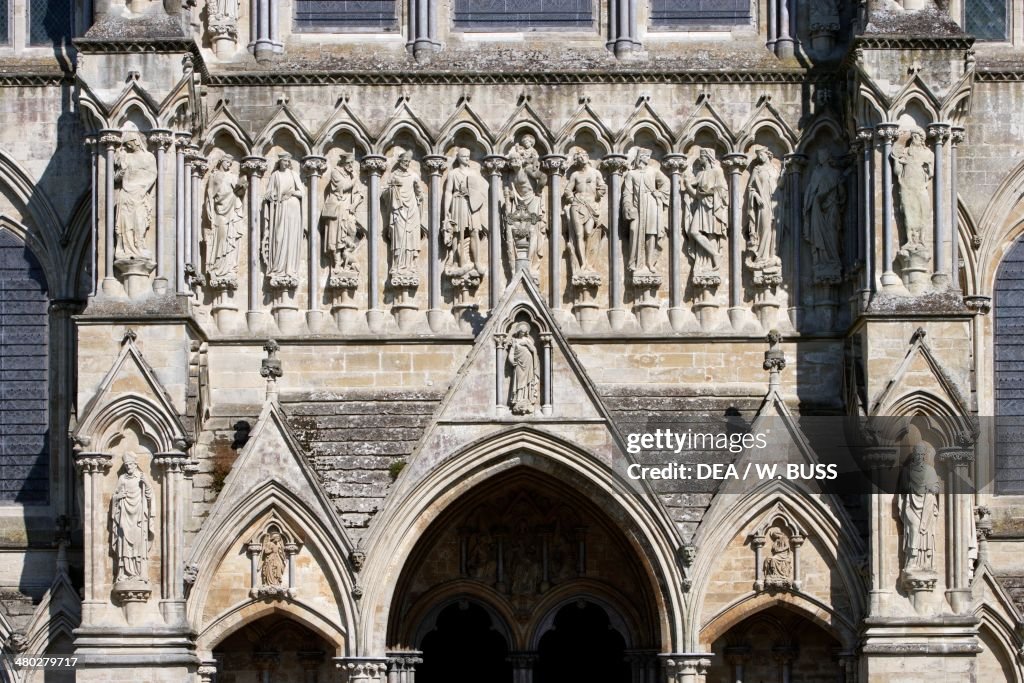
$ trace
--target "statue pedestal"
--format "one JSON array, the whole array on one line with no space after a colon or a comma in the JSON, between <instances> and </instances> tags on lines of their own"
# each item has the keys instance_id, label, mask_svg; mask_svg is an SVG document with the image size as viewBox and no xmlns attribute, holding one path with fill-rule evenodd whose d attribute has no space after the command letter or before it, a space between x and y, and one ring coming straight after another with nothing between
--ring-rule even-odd
<instances>
[{"instance_id":1,"label":"statue pedestal","mask_svg":"<svg viewBox=\"0 0 1024 683\"><path fill-rule=\"evenodd\" d=\"M903 569L900 574L899 581L902 588L907 594L917 614L925 614L931 592L935 589L938 579L938 574L933 570L910 569Z\"/></svg>"},{"instance_id":2,"label":"statue pedestal","mask_svg":"<svg viewBox=\"0 0 1024 683\"><path fill-rule=\"evenodd\" d=\"M614 331L621 330L625 323L625 319L626 313L625 309L619 308L611 308L607 312L610 327Z\"/></svg>"},{"instance_id":3,"label":"statue pedestal","mask_svg":"<svg viewBox=\"0 0 1024 683\"><path fill-rule=\"evenodd\" d=\"M583 331L591 331L597 324L599 313L597 301L597 290L601 283L601 276L596 273L581 273L572 276L572 281L574 292L573 314Z\"/></svg>"},{"instance_id":4,"label":"statue pedestal","mask_svg":"<svg viewBox=\"0 0 1024 683\"><path fill-rule=\"evenodd\" d=\"M138 259L132 258L116 260L114 264L115 271L121 275L126 293L131 298L138 298L152 291L150 276L156 266L154 261L147 259Z\"/></svg>"},{"instance_id":5,"label":"statue pedestal","mask_svg":"<svg viewBox=\"0 0 1024 683\"><path fill-rule=\"evenodd\" d=\"M719 305L715 297L715 291L722 280L717 276L704 276L699 279L695 275L694 282L694 287L697 293L696 299L693 305L693 310L702 330L707 331L714 329L718 322L718 313Z\"/></svg>"},{"instance_id":6,"label":"statue pedestal","mask_svg":"<svg viewBox=\"0 0 1024 683\"><path fill-rule=\"evenodd\" d=\"M355 303L355 293L360 283L359 272L351 271L332 271L327 283L327 287L331 297L331 314L339 331L343 333L353 332L357 322L357 307Z\"/></svg>"},{"instance_id":7,"label":"statue pedestal","mask_svg":"<svg viewBox=\"0 0 1024 683\"><path fill-rule=\"evenodd\" d=\"M148 581L140 579L131 579L115 582L113 588L114 598L122 607L129 626L139 625L145 620L146 604L152 595L152 589Z\"/></svg>"},{"instance_id":8,"label":"statue pedestal","mask_svg":"<svg viewBox=\"0 0 1024 683\"><path fill-rule=\"evenodd\" d=\"M368 327L371 333L381 333L384 329L385 311L378 309L371 309L366 311L366 318Z\"/></svg>"},{"instance_id":9,"label":"statue pedestal","mask_svg":"<svg viewBox=\"0 0 1024 683\"><path fill-rule=\"evenodd\" d=\"M823 56L831 53L835 46L836 32L831 29L819 28L811 32L811 44L813 51Z\"/></svg>"},{"instance_id":10,"label":"statue pedestal","mask_svg":"<svg viewBox=\"0 0 1024 683\"><path fill-rule=\"evenodd\" d=\"M479 277L452 277L452 283L456 296L452 312L460 331L467 332L472 332L474 325L479 319L479 305L471 300L471 296L481 281Z\"/></svg>"},{"instance_id":11,"label":"statue pedestal","mask_svg":"<svg viewBox=\"0 0 1024 683\"><path fill-rule=\"evenodd\" d=\"M900 250L897 256L897 260L900 265L903 284L912 295L918 295L924 292L930 282L929 274L930 250L922 244L907 245L907 246Z\"/></svg>"},{"instance_id":12,"label":"statue pedestal","mask_svg":"<svg viewBox=\"0 0 1024 683\"><path fill-rule=\"evenodd\" d=\"M234 26L228 24L224 25L210 25L211 42L214 52L218 59L228 59L232 57L236 50L236 30Z\"/></svg>"},{"instance_id":13,"label":"statue pedestal","mask_svg":"<svg viewBox=\"0 0 1024 683\"><path fill-rule=\"evenodd\" d=\"M672 329L677 332L683 332L691 323L699 325L693 315L688 309L680 307L667 309L668 318Z\"/></svg>"},{"instance_id":14,"label":"statue pedestal","mask_svg":"<svg viewBox=\"0 0 1024 683\"><path fill-rule=\"evenodd\" d=\"M414 300L415 292L419 284L419 277L405 277L399 278L393 276L390 282L394 297L394 302L392 306L392 313L400 330L406 331L414 327L418 314L419 309Z\"/></svg>"},{"instance_id":15,"label":"statue pedestal","mask_svg":"<svg viewBox=\"0 0 1024 683\"><path fill-rule=\"evenodd\" d=\"M656 293L662 282L661 276L653 274L641 274L633 273L632 280L636 302L634 306L634 313L641 327L645 332L654 329L660 321L660 304L656 298Z\"/></svg>"},{"instance_id":16,"label":"statue pedestal","mask_svg":"<svg viewBox=\"0 0 1024 683\"><path fill-rule=\"evenodd\" d=\"M233 288L221 288L216 290L216 296L212 308L212 315L219 330L226 333L236 331L240 324L238 317L238 306L234 299L235 291Z\"/></svg>"},{"instance_id":17,"label":"statue pedestal","mask_svg":"<svg viewBox=\"0 0 1024 683\"><path fill-rule=\"evenodd\" d=\"M301 333L302 320L295 299L295 287L290 287L274 290L272 306L272 314L281 333L288 335Z\"/></svg>"},{"instance_id":18,"label":"statue pedestal","mask_svg":"<svg viewBox=\"0 0 1024 683\"><path fill-rule=\"evenodd\" d=\"M777 314L780 306L775 295L774 287L759 287L755 289L755 295L752 307L753 311L759 322L763 330L767 331L772 329L776 326Z\"/></svg>"},{"instance_id":19,"label":"statue pedestal","mask_svg":"<svg viewBox=\"0 0 1024 683\"><path fill-rule=\"evenodd\" d=\"M427 320L430 330L435 333L440 333L446 329L450 317L447 312L440 309L429 309L426 313Z\"/></svg>"}]
</instances>

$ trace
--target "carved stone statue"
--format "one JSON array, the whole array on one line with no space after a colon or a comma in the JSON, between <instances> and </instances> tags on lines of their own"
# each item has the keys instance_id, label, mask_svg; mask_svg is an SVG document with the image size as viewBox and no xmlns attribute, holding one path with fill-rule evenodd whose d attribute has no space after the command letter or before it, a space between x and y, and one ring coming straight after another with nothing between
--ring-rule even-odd
<instances>
[{"instance_id":1,"label":"carved stone statue","mask_svg":"<svg viewBox=\"0 0 1024 683\"><path fill-rule=\"evenodd\" d=\"M835 166L831 153L826 147L817 151L817 163L808 178L803 197L803 239L811 246L812 262L812 281L820 285L838 284L842 277L842 269L840 251L840 236L847 197L844 174Z\"/></svg>"},{"instance_id":2,"label":"carved stone statue","mask_svg":"<svg viewBox=\"0 0 1024 683\"><path fill-rule=\"evenodd\" d=\"M264 587L283 587L284 574L286 566L286 559L285 542L280 532L275 530L270 530L264 538L261 551L259 568L261 581Z\"/></svg>"},{"instance_id":3,"label":"carved stone statue","mask_svg":"<svg viewBox=\"0 0 1024 683\"><path fill-rule=\"evenodd\" d=\"M239 244L245 234L245 220L242 197L246 188L245 183L239 181L239 175L233 169L233 158L227 154L218 163L207 184L206 209L208 221L204 235L206 246L206 265L209 285L214 288L235 289L238 283Z\"/></svg>"},{"instance_id":4,"label":"carved stone statue","mask_svg":"<svg viewBox=\"0 0 1024 683\"><path fill-rule=\"evenodd\" d=\"M353 284L359 270L357 262L353 259L360 235L364 232L362 216L365 193L359 181L354 154L344 154L339 158L338 165L331 171L320 221L324 231L323 249L331 261L330 283L334 286Z\"/></svg>"},{"instance_id":5,"label":"carved stone statue","mask_svg":"<svg viewBox=\"0 0 1024 683\"><path fill-rule=\"evenodd\" d=\"M669 180L664 174L650 164L651 150L637 147L632 150L631 169L625 174L622 189L622 213L629 226L629 252L627 256L627 267L633 274L634 278L654 275L660 251L660 241L666 231L665 211L669 200Z\"/></svg>"},{"instance_id":6,"label":"carved stone statue","mask_svg":"<svg viewBox=\"0 0 1024 683\"><path fill-rule=\"evenodd\" d=\"M146 246L146 237L153 218L153 198L152 191L157 178L157 168L155 156L147 150L141 134L136 130L125 134L123 146L117 153L115 159L115 179L120 185L115 202L115 228L117 239L115 259L134 259L151 260L151 253Z\"/></svg>"},{"instance_id":7,"label":"carved stone statue","mask_svg":"<svg viewBox=\"0 0 1024 683\"><path fill-rule=\"evenodd\" d=\"M486 181L470 165L470 150L460 147L445 180L443 192L444 242L448 249L445 272L455 283L478 284L483 275L483 270L479 263L481 252L480 241L481 233L485 231L484 221L486 213L488 187Z\"/></svg>"},{"instance_id":8,"label":"carved stone statue","mask_svg":"<svg viewBox=\"0 0 1024 683\"><path fill-rule=\"evenodd\" d=\"M508 181L504 191L504 209L503 213L506 233L506 247L510 265L519 262L517 252L522 251L529 264L530 272L535 281L539 281L541 252L539 248L540 238L546 231L545 211L541 193L547 182L547 175L540 169L538 152L533 148L534 141L532 136L524 135L521 143L514 146L508 155L507 166L509 170Z\"/></svg>"},{"instance_id":9,"label":"carved stone statue","mask_svg":"<svg viewBox=\"0 0 1024 683\"><path fill-rule=\"evenodd\" d=\"M390 282L393 287L413 287L419 284L417 262L420 250L421 237L425 230L425 195L421 181L410 169L412 158L411 152L402 150L399 154L382 195L383 212L387 219L384 236L391 246L391 261Z\"/></svg>"},{"instance_id":10,"label":"carved stone statue","mask_svg":"<svg viewBox=\"0 0 1024 683\"><path fill-rule=\"evenodd\" d=\"M765 147L759 147L750 168L746 196L747 209L746 234L748 254L745 263L754 274L754 283L758 285L776 285L781 283L781 260L778 255L779 180L781 175L773 162L773 153Z\"/></svg>"},{"instance_id":11,"label":"carved stone statue","mask_svg":"<svg viewBox=\"0 0 1024 683\"><path fill-rule=\"evenodd\" d=\"M272 172L264 198L262 253L271 288L294 288L298 284L302 258L302 242L305 231L303 208L305 189L298 172L294 167L291 155L286 153L279 157L276 169Z\"/></svg>"},{"instance_id":12,"label":"carved stone statue","mask_svg":"<svg viewBox=\"0 0 1024 683\"><path fill-rule=\"evenodd\" d=\"M686 231L687 240L686 247L687 253L693 260L692 278L695 285L702 286L716 285L721 283L720 269L721 243L728 234L728 187L724 173L711 148L700 148L691 170L683 176L683 190L689 198Z\"/></svg>"},{"instance_id":13,"label":"carved stone statue","mask_svg":"<svg viewBox=\"0 0 1024 683\"><path fill-rule=\"evenodd\" d=\"M209 22L211 27L229 26L233 28L237 25L238 15L238 0L213 0L207 3L209 18Z\"/></svg>"},{"instance_id":14,"label":"carved stone statue","mask_svg":"<svg viewBox=\"0 0 1024 683\"><path fill-rule=\"evenodd\" d=\"M569 249L572 263L572 280L574 285L595 285L600 283L600 277L595 270L594 265L597 259L597 251L603 235L607 228L601 218L601 207L600 203L607 191L607 186L600 171L592 166L587 152L580 150L574 157L575 169L568 178L563 195L567 225L570 233Z\"/></svg>"},{"instance_id":15,"label":"carved stone statue","mask_svg":"<svg viewBox=\"0 0 1024 683\"><path fill-rule=\"evenodd\" d=\"M147 584L150 543L152 534L153 500L152 488L141 472L135 455L129 452L123 455L123 471L118 478L111 502L111 545L115 558L115 584Z\"/></svg>"},{"instance_id":16,"label":"carved stone statue","mask_svg":"<svg viewBox=\"0 0 1024 683\"><path fill-rule=\"evenodd\" d=\"M934 154L925 146L924 133L916 130L911 133L909 140L901 153L897 154L895 148L891 153L897 180L898 200L897 204L900 223L905 235L906 241L902 246L906 248L924 245L924 232L931 222L932 211L929 186L934 174Z\"/></svg>"},{"instance_id":17,"label":"carved stone statue","mask_svg":"<svg viewBox=\"0 0 1024 683\"><path fill-rule=\"evenodd\" d=\"M511 384L511 410L513 414L522 415L535 413L538 405L540 385L538 355L527 323L521 322L516 325L509 343L508 362L512 369Z\"/></svg>"},{"instance_id":18,"label":"carved stone statue","mask_svg":"<svg viewBox=\"0 0 1024 683\"><path fill-rule=\"evenodd\" d=\"M939 513L939 480L934 468L928 461L928 457L934 454L934 449L926 443L920 442L915 445L911 454L900 470L897 503L901 526L903 559L902 566L905 577L913 577L915 573L934 573L934 553L936 545L936 526Z\"/></svg>"},{"instance_id":19,"label":"carved stone statue","mask_svg":"<svg viewBox=\"0 0 1024 683\"><path fill-rule=\"evenodd\" d=\"M786 529L777 525L770 528L766 534L770 552L763 562L764 581L766 586L789 586L793 577L793 561L790 537Z\"/></svg>"}]
</instances>

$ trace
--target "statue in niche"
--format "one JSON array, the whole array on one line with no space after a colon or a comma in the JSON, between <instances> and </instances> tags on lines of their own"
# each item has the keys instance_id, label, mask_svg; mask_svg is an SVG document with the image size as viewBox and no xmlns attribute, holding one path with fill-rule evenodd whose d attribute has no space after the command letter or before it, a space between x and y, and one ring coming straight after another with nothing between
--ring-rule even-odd
<instances>
[{"instance_id":1,"label":"statue in niche","mask_svg":"<svg viewBox=\"0 0 1024 683\"><path fill-rule=\"evenodd\" d=\"M286 565L286 557L285 542L280 531L272 528L264 537L260 552L259 567L260 577L263 587L282 587Z\"/></svg>"},{"instance_id":2,"label":"statue in niche","mask_svg":"<svg viewBox=\"0 0 1024 683\"><path fill-rule=\"evenodd\" d=\"M360 236L365 232L361 213L365 199L365 193L358 179L358 169L354 154L347 153L339 157L337 166L331 171L320 221L324 231L324 250L331 262L330 285L337 286L357 284L358 268L354 255Z\"/></svg>"},{"instance_id":3,"label":"statue in niche","mask_svg":"<svg viewBox=\"0 0 1024 683\"><path fill-rule=\"evenodd\" d=\"M456 286L464 285L473 286L479 283L484 271L480 265L481 247L481 233L485 231L484 218L486 212L488 188L487 182L470 165L470 150L460 147L445 179L443 191L444 233L444 243L448 249L445 272Z\"/></svg>"},{"instance_id":4,"label":"statue in niche","mask_svg":"<svg viewBox=\"0 0 1024 683\"><path fill-rule=\"evenodd\" d=\"M511 266L517 263L529 264L530 273L535 282L539 282L541 253L539 247L541 235L546 232L545 212L541 193L547 182L547 175L540 169L538 152L533 148L534 140L532 135L524 135L521 142L513 147L507 158L507 166L509 170L508 182L504 191L504 217L507 255Z\"/></svg>"},{"instance_id":5,"label":"statue in niche","mask_svg":"<svg viewBox=\"0 0 1024 683\"><path fill-rule=\"evenodd\" d=\"M235 289L238 283L239 244L245 234L245 220L242 197L247 185L239 180L239 175L233 169L234 158L226 154L217 164L207 184L206 210L208 222L204 235L206 246L206 262L209 285L214 288Z\"/></svg>"},{"instance_id":6,"label":"statue in niche","mask_svg":"<svg viewBox=\"0 0 1024 683\"><path fill-rule=\"evenodd\" d=\"M906 577L918 573L934 573L934 553L936 545L936 526L939 513L938 497L939 491L939 480L935 469L927 460L934 455L934 450L928 443L920 442L914 446L911 454L900 470L897 503L902 530L903 572Z\"/></svg>"},{"instance_id":7,"label":"statue in niche","mask_svg":"<svg viewBox=\"0 0 1024 683\"><path fill-rule=\"evenodd\" d=\"M823 147L817 151L817 163L810 174L804 191L802 211L803 219L803 239L811 246L812 262L812 281L820 285L836 285L842 280L842 268L840 252L840 232L842 228L847 197L844 173L836 167L830 150Z\"/></svg>"},{"instance_id":8,"label":"statue in niche","mask_svg":"<svg viewBox=\"0 0 1024 683\"><path fill-rule=\"evenodd\" d=\"M907 240L901 247L910 250L924 246L924 231L931 222L932 209L929 190L929 186L934 174L934 154L926 147L924 135L920 130L914 130L911 134L903 150L899 153L894 149L891 154L897 181L899 218Z\"/></svg>"},{"instance_id":9,"label":"statue in niche","mask_svg":"<svg viewBox=\"0 0 1024 683\"><path fill-rule=\"evenodd\" d=\"M512 369L511 386L511 410L513 414L520 415L532 414L536 411L539 400L539 391L540 387L538 354L527 323L521 322L516 324L509 343L508 362Z\"/></svg>"},{"instance_id":10,"label":"statue in niche","mask_svg":"<svg viewBox=\"0 0 1024 683\"><path fill-rule=\"evenodd\" d=\"M238 18L238 0L211 0L208 4L209 24L212 29L221 27L234 29L236 27Z\"/></svg>"},{"instance_id":11,"label":"statue in niche","mask_svg":"<svg viewBox=\"0 0 1024 683\"><path fill-rule=\"evenodd\" d=\"M773 153L765 147L759 147L750 166L746 197L747 205L747 216L746 234L748 255L746 259L746 266L752 271L755 285L777 285L781 283L781 260L778 254L778 224L780 197L779 186L780 174L773 161Z\"/></svg>"},{"instance_id":12,"label":"statue in niche","mask_svg":"<svg viewBox=\"0 0 1024 683\"><path fill-rule=\"evenodd\" d=\"M660 241L666 231L665 211L669 201L669 179L656 168L650 165L652 150L636 147L631 152L631 168L624 176L622 191L622 213L629 226L629 252L627 256L627 267L632 273L634 279L654 276L660 252Z\"/></svg>"},{"instance_id":13,"label":"statue in niche","mask_svg":"<svg viewBox=\"0 0 1024 683\"><path fill-rule=\"evenodd\" d=\"M390 277L391 286L398 288L419 286L418 264L421 238L426 231L424 215L426 206L425 195L422 182L411 169L412 153L401 149L382 196L384 213L387 217L384 234L385 239L389 241L392 255Z\"/></svg>"},{"instance_id":14,"label":"statue in niche","mask_svg":"<svg viewBox=\"0 0 1024 683\"><path fill-rule=\"evenodd\" d=\"M262 253L271 288L294 288L298 284L302 258L302 242L305 231L303 216L303 204L305 189L298 172L294 167L292 156L284 152L278 159L276 169L272 172L264 198L264 229L262 243Z\"/></svg>"},{"instance_id":15,"label":"statue in niche","mask_svg":"<svg viewBox=\"0 0 1024 683\"><path fill-rule=\"evenodd\" d=\"M683 177L683 190L689 199L689 206L686 234L688 238L686 246L687 253L693 260L692 280L696 286L712 286L720 284L721 242L726 238L728 231L728 187L724 173L711 148L700 148L691 169Z\"/></svg>"},{"instance_id":16,"label":"statue in niche","mask_svg":"<svg viewBox=\"0 0 1024 683\"><path fill-rule=\"evenodd\" d=\"M595 270L594 266L597 260L597 251L603 235L607 228L601 219L601 202L607 191L607 186L600 171L593 167L587 152L580 149L574 156L574 170L569 177L563 195L565 206L566 221L570 232L569 250L572 264L572 281L575 286L600 285L600 276Z\"/></svg>"},{"instance_id":17,"label":"statue in niche","mask_svg":"<svg viewBox=\"0 0 1024 683\"><path fill-rule=\"evenodd\" d=\"M147 150L143 137L137 130L125 133L124 143L115 156L115 179L120 185L115 202L115 228L117 239L114 259L121 260L132 259L151 260L151 253L146 246L146 239L153 217L153 199L152 192L158 175L155 156Z\"/></svg>"},{"instance_id":18,"label":"statue in niche","mask_svg":"<svg viewBox=\"0 0 1024 683\"><path fill-rule=\"evenodd\" d=\"M123 456L123 471L118 478L111 502L111 520L112 526L111 545L115 558L115 584L148 583L148 567L153 511L153 493L151 485L145 478L139 466L135 454L127 451Z\"/></svg>"},{"instance_id":19,"label":"statue in niche","mask_svg":"<svg viewBox=\"0 0 1024 683\"><path fill-rule=\"evenodd\" d=\"M763 572L766 586L776 586L789 587L793 577L793 561L790 534L782 524L776 524L769 528L766 534L770 552L763 562Z\"/></svg>"},{"instance_id":20,"label":"statue in niche","mask_svg":"<svg viewBox=\"0 0 1024 683\"><path fill-rule=\"evenodd\" d=\"M538 592L541 581L541 568L538 548L525 520L520 520L516 527L509 551L509 592L514 595L530 595Z\"/></svg>"},{"instance_id":21,"label":"statue in niche","mask_svg":"<svg viewBox=\"0 0 1024 683\"><path fill-rule=\"evenodd\" d=\"M476 534L469 541L470 545L467 560L467 572L469 577L486 582L494 582L497 577L496 571L497 567L495 556L495 550L492 544L485 540L481 534Z\"/></svg>"}]
</instances>

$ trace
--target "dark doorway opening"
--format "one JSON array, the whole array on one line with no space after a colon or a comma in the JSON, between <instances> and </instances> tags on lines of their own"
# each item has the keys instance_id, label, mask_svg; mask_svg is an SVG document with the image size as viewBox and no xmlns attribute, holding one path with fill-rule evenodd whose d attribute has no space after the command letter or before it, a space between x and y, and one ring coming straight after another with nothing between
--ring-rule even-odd
<instances>
[{"instance_id":1,"label":"dark doorway opening","mask_svg":"<svg viewBox=\"0 0 1024 683\"><path fill-rule=\"evenodd\" d=\"M445 607L438 615L435 628L424 636L421 645L423 662L416 668L416 683L512 683L512 665L507 661L509 646L505 637L492 628L491 618L483 608L465 600Z\"/></svg>"},{"instance_id":2,"label":"dark doorway opening","mask_svg":"<svg viewBox=\"0 0 1024 683\"><path fill-rule=\"evenodd\" d=\"M631 679L629 666L625 659L625 642L623 636L614 629L605 610L591 602L579 601L561 608L555 617L553 626L541 639L539 645L539 655L533 683L564 683L568 681L586 681L590 683L629 683Z\"/></svg>"}]
</instances>

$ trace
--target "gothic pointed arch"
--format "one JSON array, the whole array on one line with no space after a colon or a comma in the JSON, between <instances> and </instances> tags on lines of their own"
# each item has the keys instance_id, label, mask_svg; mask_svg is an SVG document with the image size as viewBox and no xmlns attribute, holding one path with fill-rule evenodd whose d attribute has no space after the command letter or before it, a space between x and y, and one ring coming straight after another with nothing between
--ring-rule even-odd
<instances>
[{"instance_id":1,"label":"gothic pointed arch","mask_svg":"<svg viewBox=\"0 0 1024 683\"><path fill-rule=\"evenodd\" d=\"M494 138L487 123L474 111L470 105L468 96L464 96L456 109L440 128L438 133L435 154L443 154L455 142L456 136L460 131L467 131L477 142L483 146L486 154L494 154Z\"/></svg>"},{"instance_id":2,"label":"gothic pointed arch","mask_svg":"<svg viewBox=\"0 0 1024 683\"><path fill-rule=\"evenodd\" d=\"M233 140L238 147L248 153L254 148L253 142L246 130L239 122L227 103L222 99L217 105L205 131L204 140L204 153L209 154L214 146L216 138L220 135L226 135Z\"/></svg>"},{"instance_id":3,"label":"gothic pointed arch","mask_svg":"<svg viewBox=\"0 0 1024 683\"><path fill-rule=\"evenodd\" d=\"M403 96L399 100L393 112L381 125L374 135L374 152L378 154L384 154L399 134L404 132L413 138L426 154L434 148L436 137L429 128L413 110L407 97Z\"/></svg>"},{"instance_id":4,"label":"gothic pointed arch","mask_svg":"<svg viewBox=\"0 0 1024 683\"><path fill-rule=\"evenodd\" d=\"M640 131L645 130L655 139L666 152L672 150L675 143L675 136L673 132L664 120L655 110L650 102L650 96L645 95L640 98L636 107L627 119L615 139L614 147L616 151L623 152L627 151Z\"/></svg>"},{"instance_id":5,"label":"gothic pointed arch","mask_svg":"<svg viewBox=\"0 0 1024 683\"><path fill-rule=\"evenodd\" d=\"M500 128L494 148L500 153L504 154L511 148L521 134L528 132L534 136L542 149L549 153L552 149L554 137L548 126L532 106L528 95L524 94L520 96L518 106Z\"/></svg>"},{"instance_id":6,"label":"gothic pointed arch","mask_svg":"<svg viewBox=\"0 0 1024 683\"><path fill-rule=\"evenodd\" d=\"M591 100L589 97L582 97L578 108L566 121L554 136L555 143L554 148L561 154L567 153L581 131L587 130L602 147L605 154L612 153L614 135L590 104Z\"/></svg>"},{"instance_id":7,"label":"gothic pointed arch","mask_svg":"<svg viewBox=\"0 0 1024 683\"><path fill-rule=\"evenodd\" d=\"M362 154L368 154L372 148L367 128L360 118L353 111L349 105L347 96L343 95L339 100L333 113L314 136L314 150L316 154L325 155L334 139L339 135L346 134L350 136L360 148Z\"/></svg>"},{"instance_id":8,"label":"gothic pointed arch","mask_svg":"<svg viewBox=\"0 0 1024 683\"><path fill-rule=\"evenodd\" d=\"M286 134L301 151L305 155L309 155L311 151L311 136L304 125L286 104L282 103L274 114L259 133L254 138L253 150L265 156L273 146L276 138L282 133Z\"/></svg>"},{"instance_id":9,"label":"gothic pointed arch","mask_svg":"<svg viewBox=\"0 0 1024 683\"><path fill-rule=\"evenodd\" d=\"M798 144L798 136L784 119L778 110L771 102L771 96L766 94L759 98L757 106L750 116L740 127L737 133L737 149L745 150L754 143L760 130L769 129L785 145L787 153L793 152Z\"/></svg>"},{"instance_id":10,"label":"gothic pointed arch","mask_svg":"<svg viewBox=\"0 0 1024 683\"><path fill-rule=\"evenodd\" d=\"M698 98L696 106L679 127L676 138L679 142L679 151L684 151L696 142L700 133L706 129L723 147L726 152L733 151L736 143L736 136L726 121L714 105L709 94L703 92Z\"/></svg>"}]
</instances>

